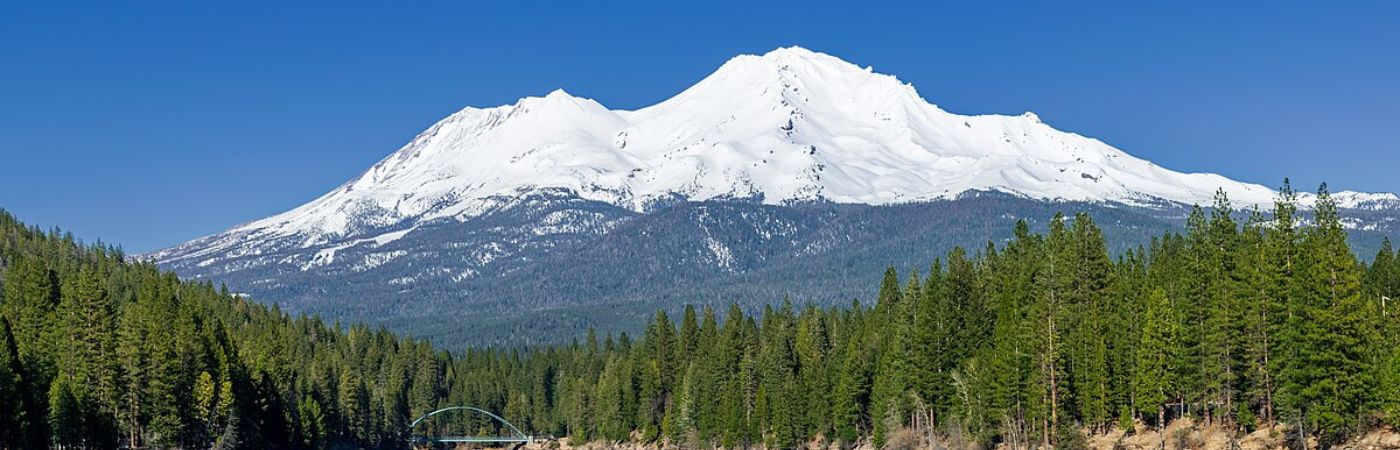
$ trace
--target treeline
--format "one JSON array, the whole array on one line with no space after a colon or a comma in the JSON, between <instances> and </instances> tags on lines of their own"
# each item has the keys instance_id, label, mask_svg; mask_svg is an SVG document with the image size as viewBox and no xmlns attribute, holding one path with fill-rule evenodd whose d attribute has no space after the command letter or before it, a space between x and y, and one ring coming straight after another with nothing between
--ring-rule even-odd
<instances>
[{"instance_id":1,"label":"treeline","mask_svg":"<svg viewBox=\"0 0 1400 450\"><path fill-rule=\"evenodd\" d=\"M5 265L0 320L0 447L188 447L305 448L402 446L412 419L443 405L472 405L499 413L528 432L587 440L635 440L793 448L816 438L852 444L868 438L880 447L903 430L968 436L981 443L1007 443L1017 448L1077 446L1082 431L1143 423L1154 428L1183 415L1241 430L1284 425L1295 437L1314 436L1325 446L1377 425L1400 424L1400 327L1389 299L1400 297L1400 262L1388 243L1368 266L1351 253L1337 208L1323 187L1310 219L1304 221L1287 185L1271 213L1237 214L1222 194L1212 209L1193 211L1184 234L1169 233L1115 257L1090 216L1056 217L1042 235L1019 223L1011 239L973 251L955 249L924 271L886 272L875 303L838 308L796 307L786 302L753 315L734 305L725 312L687 307L677 322L659 311L642 336L595 336L567 345L527 349L484 348L448 355L424 343L357 326L347 329L244 302L205 283L183 283L147 264L125 262L119 251L28 228L0 214L0 262ZM500 434L497 424L481 422L473 432Z\"/></svg>"},{"instance_id":2,"label":"treeline","mask_svg":"<svg viewBox=\"0 0 1400 450\"><path fill-rule=\"evenodd\" d=\"M409 420L437 405L465 397L448 386L468 386L454 381L454 358L422 342L361 326L343 327L312 318L292 318L275 308L251 303L207 283L183 282L150 264L131 262L119 249L98 244L85 246L66 233L30 228L0 210L0 366L0 449L63 448L71 449L148 448L403 448Z\"/></svg>"},{"instance_id":3,"label":"treeline","mask_svg":"<svg viewBox=\"0 0 1400 450\"><path fill-rule=\"evenodd\" d=\"M1323 186L1308 224L1299 218L1296 195L1287 185L1270 215L1255 211L1240 218L1222 193L1211 210L1194 209L1184 234L1169 233L1114 258L1090 216L1055 217L1045 235L1032 234L1023 222L1009 241L970 252L956 248L922 274L887 271L873 308L796 309L787 303L754 316L732 306L721 321L713 310L686 309L678 326L660 312L639 341L607 339L601 348L593 341L529 355L504 404L478 399L527 420L534 429L551 430L581 440L667 439L671 442L710 442L730 448L759 444L791 449L818 437L849 443L869 437L878 448L899 430L965 435L983 443L1008 443L1014 448L1077 446L1084 428L1094 432L1141 423L1157 427L1183 415L1242 431L1284 424L1297 443L1309 435L1328 446L1369 427L1400 423L1400 351L1395 314L1387 303L1400 292L1400 265L1388 242L1369 266L1352 255L1337 207Z\"/></svg>"}]
</instances>

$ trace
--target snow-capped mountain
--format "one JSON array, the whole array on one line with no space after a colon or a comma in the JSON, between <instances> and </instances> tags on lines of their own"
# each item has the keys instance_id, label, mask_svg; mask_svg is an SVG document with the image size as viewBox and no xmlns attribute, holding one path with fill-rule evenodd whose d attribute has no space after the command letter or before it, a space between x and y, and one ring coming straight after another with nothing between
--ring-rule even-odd
<instances>
[{"instance_id":1,"label":"snow-capped mountain","mask_svg":"<svg viewBox=\"0 0 1400 450\"><path fill-rule=\"evenodd\" d=\"M1274 190L1217 175L1176 172L1130 155L1096 139L1054 129L1033 114L965 116L943 111L900 80L825 54L794 47L733 58L700 82L664 102L636 110L615 110L559 90L500 107L464 109L440 121L358 177L301 207L147 256L186 275L224 280L256 295L286 291L291 279L303 280L293 297L303 300L328 296L307 273L341 273L394 285L452 291L455 283L516 273L558 248L586 244L675 205L700 202L741 202L752 208L732 220L751 221L755 212L812 205L885 206L930 204L989 193L1024 202L1075 202L1109 207L1160 210L1211 202L1217 190L1224 190L1236 205L1267 205L1275 199ZM1340 206L1370 211L1400 210L1400 199L1393 194L1336 193ZM705 228L702 243L717 266L753 259L752 247L719 243ZM783 240L783 233L802 234L810 220L754 225L759 241ZM816 245L840 252L840 235Z\"/></svg>"}]
</instances>

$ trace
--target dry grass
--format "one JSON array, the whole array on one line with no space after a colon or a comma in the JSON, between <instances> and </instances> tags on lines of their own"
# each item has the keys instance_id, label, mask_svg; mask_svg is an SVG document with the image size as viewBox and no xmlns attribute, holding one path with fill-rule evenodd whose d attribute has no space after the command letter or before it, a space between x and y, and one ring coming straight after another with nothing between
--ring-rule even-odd
<instances>
[{"instance_id":1,"label":"dry grass","mask_svg":"<svg viewBox=\"0 0 1400 450\"><path fill-rule=\"evenodd\" d=\"M1205 427L1188 418L1172 421L1162 433L1139 422L1131 434L1115 428L1106 433L1087 436L1083 443L1088 450L1160 450L1165 440L1165 450L1287 450L1284 429L1281 425L1273 428L1261 428L1249 434L1233 436L1232 430L1216 425ZM900 429L891 432L883 449L877 450L983 450L977 444L954 433L941 435L930 442L913 429ZM553 444L529 444L521 450L733 450L704 445L692 446L688 445L591 442L583 445L571 446L565 441ZM1382 427L1367 433L1351 441L1334 447L1338 450L1400 450L1400 431ZM804 450L876 450L868 439L847 448L841 448L839 444L819 438L807 443ZM1007 445L1003 444L991 450L1011 450ZM1317 442L1310 441L1311 448L1317 449ZM762 446L752 446L752 450L760 450Z\"/></svg>"},{"instance_id":2,"label":"dry grass","mask_svg":"<svg viewBox=\"0 0 1400 450\"><path fill-rule=\"evenodd\" d=\"M1379 428L1363 435L1350 445L1343 447L1360 450L1393 450L1400 449L1400 431L1390 428Z\"/></svg>"},{"instance_id":3,"label":"dry grass","mask_svg":"<svg viewBox=\"0 0 1400 450\"><path fill-rule=\"evenodd\" d=\"M923 445L922 438L913 429L903 428L892 432L887 437L883 450L920 450Z\"/></svg>"}]
</instances>

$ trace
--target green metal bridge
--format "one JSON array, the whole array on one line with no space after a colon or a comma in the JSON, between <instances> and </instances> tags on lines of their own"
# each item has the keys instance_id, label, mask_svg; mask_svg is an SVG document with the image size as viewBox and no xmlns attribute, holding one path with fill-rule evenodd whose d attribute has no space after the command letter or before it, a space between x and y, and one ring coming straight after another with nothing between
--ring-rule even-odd
<instances>
[{"instance_id":1,"label":"green metal bridge","mask_svg":"<svg viewBox=\"0 0 1400 450\"><path fill-rule=\"evenodd\" d=\"M450 444L463 443L486 444L497 444L517 446L537 441L548 440L548 438L538 438L526 434L500 416L479 408L468 406L454 406L436 410L428 413L412 422L409 427L410 434L413 435L412 441L416 444L426 444L437 443ZM505 431L509 431L509 435L503 436L420 436L413 433L420 424L436 415L454 411L465 411L477 413L488 417L501 424Z\"/></svg>"}]
</instances>

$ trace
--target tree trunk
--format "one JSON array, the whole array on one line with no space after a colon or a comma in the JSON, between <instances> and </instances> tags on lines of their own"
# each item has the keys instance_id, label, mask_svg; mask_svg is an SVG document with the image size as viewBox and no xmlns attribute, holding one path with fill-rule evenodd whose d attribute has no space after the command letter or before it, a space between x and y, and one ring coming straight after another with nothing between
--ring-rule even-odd
<instances>
[{"instance_id":1,"label":"tree trunk","mask_svg":"<svg viewBox=\"0 0 1400 450\"><path fill-rule=\"evenodd\" d=\"M1159 406L1158 411L1158 418L1157 427L1159 431L1159 450L1165 450L1165 435L1166 431L1165 414L1165 406Z\"/></svg>"}]
</instances>

